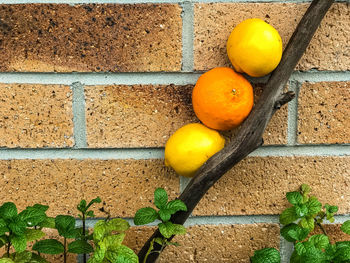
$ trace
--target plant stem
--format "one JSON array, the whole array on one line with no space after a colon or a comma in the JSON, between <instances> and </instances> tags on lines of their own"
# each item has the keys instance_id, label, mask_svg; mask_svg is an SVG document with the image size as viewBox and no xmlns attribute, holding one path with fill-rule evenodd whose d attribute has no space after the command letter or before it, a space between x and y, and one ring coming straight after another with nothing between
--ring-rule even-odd
<instances>
[{"instance_id":1,"label":"plant stem","mask_svg":"<svg viewBox=\"0 0 350 263\"><path fill-rule=\"evenodd\" d=\"M10 252L11 242L9 242L7 248L7 256L10 257Z\"/></svg>"},{"instance_id":2,"label":"plant stem","mask_svg":"<svg viewBox=\"0 0 350 263\"><path fill-rule=\"evenodd\" d=\"M316 223L320 228L322 230L323 234L327 236L327 234L325 230L321 224L317 222Z\"/></svg>"},{"instance_id":3,"label":"plant stem","mask_svg":"<svg viewBox=\"0 0 350 263\"><path fill-rule=\"evenodd\" d=\"M149 255L153 249L154 243L154 238L150 243L149 249L148 250L143 261L143 263L146 263L147 261L147 259Z\"/></svg>"},{"instance_id":4,"label":"plant stem","mask_svg":"<svg viewBox=\"0 0 350 263\"><path fill-rule=\"evenodd\" d=\"M86 239L86 228L85 230L86 224L86 217L85 213L82 213L82 221L83 227L82 232L84 240ZM86 263L87 261L87 256L84 252L83 257L83 263Z\"/></svg>"},{"instance_id":5,"label":"plant stem","mask_svg":"<svg viewBox=\"0 0 350 263\"><path fill-rule=\"evenodd\" d=\"M64 263L68 262L67 261L67 256L66 245L67 241L65 237L64 239Z\"/></svg>"}]
</instances>

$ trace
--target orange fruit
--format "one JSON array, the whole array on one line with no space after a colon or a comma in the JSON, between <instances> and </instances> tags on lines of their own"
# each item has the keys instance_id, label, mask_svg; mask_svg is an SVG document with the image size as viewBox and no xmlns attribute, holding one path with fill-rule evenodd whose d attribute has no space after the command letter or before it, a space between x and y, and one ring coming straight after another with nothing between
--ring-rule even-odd
<instances>
[{"instance_id":1,"label":"orange fruit","mask_svg":"<svg viewBox=\"0 0 350 263\"><path fill-rule=\"evenodd\" d=\"M195 114L203 124L210 128L218 130L229 130L240 125L249 114L253 106L254 100L253 89L250 83L242 75L237 73L230 68L224 67L219 67L209 71L200 76L193 90L192 97L192 102Z\"/></svg>"}]
</instances>

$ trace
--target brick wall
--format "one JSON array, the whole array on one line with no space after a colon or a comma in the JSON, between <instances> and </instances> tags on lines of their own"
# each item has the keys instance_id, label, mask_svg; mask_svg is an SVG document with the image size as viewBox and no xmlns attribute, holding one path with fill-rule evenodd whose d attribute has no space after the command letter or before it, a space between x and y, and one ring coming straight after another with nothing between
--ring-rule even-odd
<instances>
[{"instance_id":1,"label":"brick wall","mask_svg":"<svg viewBox=\"0 0 350 263\"><path fill-rule=\"evenodd\" d=\"M279 30L285 45L309 4L304 1L226 0L222 1L130 0L115 1L103 0L0 0L0 182L1 188L0 202L13 201L21 208L39 202L58 208L48 210L51 216L61 213L76 215L75 206L81 198L101 197L112 215L130 219L139 207L150 205L155 187L165 187L173 199L184 189L188 180L179 177L163 165L164 144L173 132L184 124L197 121L191 106L191 90L201 73L213 67L229 65L225 52L225 43L230 32L239 21L251 17L258 17L266 20ZM255 249L271 246L281 248L285 263L292 248L279 237L278 215L288 205L283 199L286 192L295 190L301 183L309 183L322 202L327 201L340 207L336 222L342 223L350 212L350 94L350 2L347 0L334 4L322 23L288 84L288 89L296 92L297 98L281 109L273 118L264 135L265 145L253 153L223 177L204 197L187 223L188 235L176 238L182 244L181 248L168 248L162 256L160 262L247 262ZM137 251L154 228L139 227L130 231L126 243ZM258 94L267 78L253 80ZM340 234L333 229L335 237ZM231 137L234 132L224 134Z\"/></svg>"}]
</instances>

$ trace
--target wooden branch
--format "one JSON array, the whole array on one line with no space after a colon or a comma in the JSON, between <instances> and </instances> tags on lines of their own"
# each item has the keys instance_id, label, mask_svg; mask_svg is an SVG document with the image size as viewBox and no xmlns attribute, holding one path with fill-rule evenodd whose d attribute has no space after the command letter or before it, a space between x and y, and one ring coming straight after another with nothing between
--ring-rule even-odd
<instances>
[{"instance_id":1,"label":"wooden branch","mask_svg":"<svg viewBox=\"0 0 350 263\"><path fill-rule=\"evenodd\" d=\"M185 202L188 208L188 212L177 212L171 219L172 223L183 224L190 215L195 207L211 186L225 174L230 169L250 153L262 145L262 135L267 125L275 111L294 97L292 93L288 92L283 95L283 89L290 77L295 67L305 51L321 21L332 4L335 0L314 0L311 4L299 23L288 44L284 51L280 64L271 75L265 88L257 104L243 124L234 139L222 150L209 159L199 170L180 196L179 199ZM138 255L142 263L149 247L151 239L162 236L157 229L144 245ZM159 255L158 253L151 253L147 259L147 263L155 262ZM160 249L156 243L153 252Z\"/></svg>"}]
</instances>

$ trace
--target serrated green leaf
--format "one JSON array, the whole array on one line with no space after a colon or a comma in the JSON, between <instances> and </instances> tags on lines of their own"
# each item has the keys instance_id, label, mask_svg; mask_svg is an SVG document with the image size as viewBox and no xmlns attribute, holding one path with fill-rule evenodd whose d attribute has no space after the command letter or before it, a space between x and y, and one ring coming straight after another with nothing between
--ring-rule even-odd
<instances>
[{"instance_id":1,"label":"serrated green leaf","mask_svg":"<svg viewBox=\"0 0 350 263\"><path fill-rule=\"evenodd\" d=\"M305 246L304 243L300 242L298 243L296 243L294 247L295 250L299 256L301 256L307 252L305 251L307 251Z\"/></svg>"},{"instance_id":2,"label":"serrated green leaf","mask_svg":"<svg viewBox=\"0 0 350 263\"><path fill-rule=\"evenodd\" d=\"M28 251L24 251L20 252L16 252L14 255L14 259L15 263L26 263L30 262L32 257L32 253Z\"/></svg>"},{"instance_id":3,"label":"serrated green leaf","mask_svg":"<svg viewBox=\"0 0 350 263\"><path fill-rule=\"evenodd\" d=\"M46 216L45 212L46 210L46 206L45 206L37 204L35 206L31 207L30 206L18 214L20 220L26 222L27 225L30 226L34 226L39 225L39 223L45 220L47 216Z\"/></svg>"},{"instance_id":4,"label":"serrated green leaf","mask_svg":"<svg viewBox=\"0 0 350 263\"><path fill-rule=\"evenodd\" d=\"M75 221L74 217L66 215L57 215L55 219L55 227L58 231L60 236L62 236L66 238L75 238L77 233L75 229Z\"/></svg>"},{"instance_id":5,"label":"serrated green leaf","mask_svg":"<svg viewBox=\"0 0 350 263\"><path fill-rule=\"evenodd\" d=\"M90 208L92 204L99 203L101 203L101 201L100 197L98 197L96 198L91 200L87 206L86 205L86 210Z\"/></svg>"},{"instance_id":6,"label":"serrated green leaf","mask_svg":"<svg viewBox=\"0 0 350 263\"><path fill-rule=\"evenodd\" d=\"M345 233L350 235L350 220L348 220L344 222L341 227L341 230Z\"/></svg>"},{"instance_id":7,"label":"serrated green leaf","mask_svg":"<svg viewBox=\"0 0 350 263\"><path fill-rule=\"evenodd\" d=\"M308 209L308 215L315 215L320 212L322 208L322 204L320 203L316 197L313 196L309 198L308 202L306 202L306 205Z\"/></svg>"},{"instance_id":8,"label":"serrated green leaf","mask_svg":"<svg viewBox=\"0 0 350 263\"><path fill-rule=\"evenodd\" d=\"M103 243L106 245L107 251L110 248L115 248L121 245L124 239L126 234L124 233L120 233L120 234L107 236L103 239Z\"/></svg>"},{"instance_id":9,"label":"serrated green leaf","mask_svg":"<svg viewBox=\"0 0 350 263\"><path fill-rule=\"evenodd\" d=\"M327 212L328 213L333 214L337 212L338 210L338 206L332 206L327 203L326 202L325 206L324 206Z\"/></svg>"},{"instance_id":10,"label":"serrated green leaf","mask_svg":"<svg viewBox=\"0 0 350 263\"><path fill-rule=\"evenodd\" d=\"M82 254L88 254L94 251L92 246L87 242L83 240L76 240L68 244L68 251L69 253Z\"/></svg>"},{"instance_id":11,"label":"serrated green leaf","mask_svg":"<svg viewBox=\"0 0 350 263\"><path fill-rule=\"evenodd\" d=\"M172 214L173 214L179 211L187 211L187 207L185 203L182 201L178 199L170 201L166 206L166 210L167 208L171 213Z\"/></svg>"},{"instance_id":12,"label":"serrated green leaf","mask_svg":"<svg viewBox=\"0 0 350 263\"><path fill-rule=\"evenodd\" d=\"M286 195L287 200L293 205L295 205L302 204L303 200L303 199L302 195L298 192L294 191L296 192L288 192Z\"/></svg>"},{"instance_id":13,"label":"serrated green leaf","mask_svg":"<svg viewBox=\"0 0 350 263\"><path fill-rule=\"evenodd\" d=\"M348 262L349 259L350 261L350 246L343 246L341 247L337 248L334 259L335 259L335 262Z\"/></svg>"},{"instance_id":14,"label":"serrated green leaf","mask_svg":"<svg viewBox=\"0 0 350 263\"><path fill-rule=\"evenodd\" d=\"M32 249L41 253L48 254L60 254L64 252L64 248L63 244L58 241L54 239L44 239L46 240L41 240L37 242L33 245Z\"/></svg>"},{"instance_id":15,"label":"serrated green leaf","mask_svg":"<svg viewBox=\"0 0 350 263\"><path fill-rule=\"evenodd\" d=\"M79 211L83 213L86 211L86 207L87 203L85 199L82 199L77 207L78 211Z\"/></svg>"},{"instance_id":16,"label":"serrated green leaf","mask_svg":"<svg viewBox=\"0 0 350 263\"><path fill-rule=\"evenodd\" d=\"M115 218L108 221L107 222L107 230L110 232L114 231L123 232L129 229L130 227L129 223L125 220L120 218Z\"/></svg>"},{"instance_id":17,"label":"serrated green leaf","mask_svg":"<svg viewBox=\"0 0 350 263\"><path fill-rule=\"evenodd\" d=\"M105 221L104 220L100 220L98 221L97 221L94 227L93 238L96 241L101 241L104 236L107 230L107 225Z\"/></svg>"},{"instance_id":18,"label":"serrated green leaf","mask_svg":"<svg viewBox=\"0 0 350 263\"><path fill-rule=\"evenodd\" d=\"M137 256L132 249L131 249L126 246L122 245L118 247L117 248L117 249L112 252L107 252L106 254L106 258L110 260L111 262L120 263L138 263L139 261Z\"/></svg>"},{"instance_id":19,"label":"serrated green leaf","mask_svg":"<svg viewBox=\"0 0 350 263\"><path fill-rule=\"evenodd\" d=\"M16 206L13 202L5 202L0 208L0 214L2 218L6 220L6 219L10 219L16 217L18 213Z\"/></svg>"},{"instance_id":20,"label":"serrated green leaf","mask_svg":"<svg viewBox=\"0 0 350 263\"><path fill-rule=\"evenodd\" d=\"M302 205L296 205L295 208L296 213L299 218L306 216L308 213L308 207L304 204L300 204Z\"/></svg>"},{"instance_id":21,"label":"serrated green leaf","mask_svg":"<svg viewBox=\"0 0 350 263\"><path fill-rule=\"evenodd\" d=\"M306 195L310 193L311 191L311 190L310 186L306 184L302 184L300 188L301 191L303 195Z\"/></svg>"},{"instance_id":22,"label":"serrated green leaf","mask_svg":"<svg viewBox=\"0 0 350 263\"><path fill-rule=\"evenodd\" d=\"M25 235L27 242L29 242L33 241L38 240L45 236L45 233L42 231L38 229L26 229L25 234Z\"/></svg>"},{"instance_id":23,"label":"serrated green leaf","mask_svg":"<svg viewBox=\"0 0 350 263\"><path fill-rule=\"evenodd\" d=\"M0 263L15 263L12 259L8 258L1 258L0 261Z\"/></svg>"},{"instance_id":24,"label":"serrated green leaf","mask_svg":"<svg viewBox=\"0 0 350 263\"><path fill-rule=\"evenodd\" d=\"M253 257L251 257L251 263L280 263L281 260L279 251L274 248L266 248L259 250L255 251Z\"/></svg>"},{"instance_id":25,"label":"serrated green leaf","mask_svg":"<svg viewBox=\"0 0 350 263\"><path fill-rule=\"evenodd\" d=\"M2 218L0 218L0 229L2 227L6 227L7 226L6 221ZM1 216L1 215L0 214L0 216Z\"/></svg>"},{"instance_id":26,"label":"serrated green leaf","mask_svg":"<svg viewBox=\"0 0 350 263\"><path fill-rule=\"evenodd\" d=\"M314 218L312 217L306 217L302 218L299 222L299 225L303 228L305 228L309 230L311 232L314 228Z\"/></svg>"},{"instance_id":27,"label":"serrated green leaf","mask_svg":"<svg viewBox=\"0 0 350 263\"><path fill-rule=\"evenodd\" d=\"M282 236L289 242L301 241L305 239L309 233L309 230L307 229L302 228L298 225L294 223L291 223L291 224L284 226L280 231Z\"/></svg>"},{"instance_id":28,"label":"serrated green leaf","mask_svg":"<svg viewBox=\"0 0 350 263\"><path fill-rule=\"evenodd\" d=\"M5 227L0 227L0 235L2 235L10 231L9 228L4 226Z\"/></svg>"},{"instance_id":29,"label":"serrated green leaf","mask_svg":"<svg viewBox=\"0 0 350 263\"><path fill-rule=\"evenodd\" d=\"M157 188L154 193L154 203L158 209L166 208L165 207L168 201L168 196L166 191L162 188Z\"/></svg>"},{"instance_id":30,"label":"serrated green leaf","mask_svg":"<svg viewBox=\"0 0 350 263\"><path fill-rule=\"evenodd\" d=\"M179 224L173 224L174 228L173 233L175 235L182 235L186 234L186 229L183 225Z\"/></svg>"},{"instance_id":31,"label":"serrated green leaf","mask_svg":"<svg viewBox=\"0 0 350 263\"><path fill-rule=\"evenodd\" d=\"M163 238L159 237L155 238L154 237L154 242L160 245L163 245Z\"/></svg>"},{"instance_id":32,"label":"serrated green leaf","mask_svg":"<svg viewBox=\"0 0 350 263\"><path fill-rule=\"evenodd\" d=\"M96 261L101 262L102 262L105 257L106 252L107 250L106 246L103 242L99 242L98 245L95 250L93 256Z\"/></svg>"},{"instance_id":33,"label":"serrated green leaf","mask_svg":"<svg viewBox=\"0 0 350 263\"><path fill-rule=\"evenodd\" d=\"M165 209L160 209L158 212L159 216L162 221L169 221L171 217L171 211L168 211L170 210L163 208Z\"/></svg>"},{"instance_id":34,"label":"serrated green leaf","mask_svg":"<svg viewBox=\"0 0 350 263\"><path fill-rule=\"evenodd\" d=\"M166 222L158 224L159 230L162 235L166 238L170 238L173 234L174 236L174 231L175 229L174 224L169 221Z\"/></svg>"},{"instance_id":35,"label":"serrated green leaf","mask_svg":"<svg viewBox=\"0 0 350 263\"><path fill-rule=\"evenodd\" d=\"M150 207L144 207L146 208L142 208L137 211L134 218L134 224L137 225L144 225L153 222L158 218L158 214L156 210Z\"/></svg>"},{"instance_id":36,"label":"serrated green leaf","mask_svg":"<svg viewBox=\"0 0 350 263\"><path fill-rule=\"evenodd\" d=\"M39 226L43 228L48 228L55 229L55 218L51 217L45 217L47 218L43 221L39 223Z\"/></svg>"},{"instance_id":37,"label":"serrated green leaf","mask_svg":"<svg viewBox=\"0 0 350 263\"><path fill-rule=\"evenodd\" d=\"M308 242L312 243L315 247L321 249L325 249L329 244L329 240L328 236L321 234L317 234L319 235L314 235L310 237L309 236Z\"/></svg>"},{"instance_id":38,"label":"serrated green leaf","mask_svg":"<svg viewBox=\"0 0 350 263\"><path fill-rule=\"evenodd\" d=\"M10 240L16 252L22 252L26 249L27 243L27 241L24 235L19 236L15 235L11 236L10 235Z\"/></svg>"},{"instance_id":39,"label":"serrated green leaf","mask_svg":"<svg viewBox=\"0 0 350 263\"><path fill-rule=\"evenodd\" d=\"M344 247L350 247L350 241L339 241L341 242L336 242L336 245L337 249Z\"/></svg>"},{"instance_id":40,"label":"serrated green leaf","mask_svg":"<svg viewBox=\"0 0 350 263\"><path fill-rule=\"evenodd\" d=\"M298 219L295 209L294 205L293 207L290 207L284 210L280 216L280 223L284 225L287 225L292 223Z\"/></svg>"},{"instance_id":41,"label":"serrated green leaf","mask_svg":"<svg viewBox=\"0 0 350 263\"><path fill-rule=\"evenodd\" d=\"M87 211L86 216L89 217L95 217L95 215L93 211L91 210L89 211Z\"/></svg>"},{"instance_id":42,"label":"serrated green leaf","mask_svg":"<svg viewBox=\"0 0 350 263\"><path fill-rule=\"evenodd\" d=\"M31 259L29 263L51 263L37 254L36 253L32 253L32 255Z\"/></svg>"},{"instance_id":43,"label":"serrated green leaf","mask_svg":"<svg viewBox=\"0 0 350 263\"><path fill-rule=\"evenodd\" d=\"M12 232L13 233L17 235L24 235L25 231L27 227L27 226L26 222L20 220L18 216L17 216L12 219L8 226L9 228Z\"/></svg>"}]
</instances>

